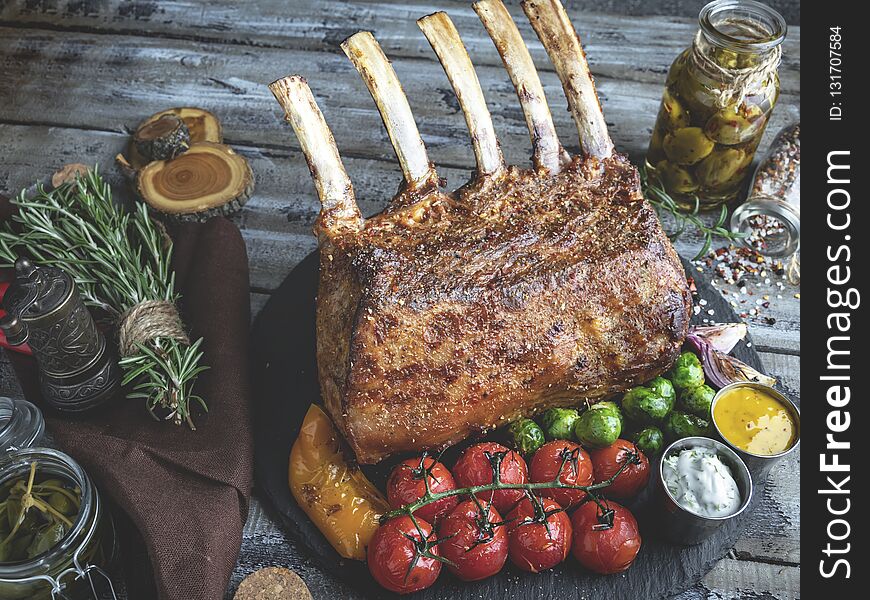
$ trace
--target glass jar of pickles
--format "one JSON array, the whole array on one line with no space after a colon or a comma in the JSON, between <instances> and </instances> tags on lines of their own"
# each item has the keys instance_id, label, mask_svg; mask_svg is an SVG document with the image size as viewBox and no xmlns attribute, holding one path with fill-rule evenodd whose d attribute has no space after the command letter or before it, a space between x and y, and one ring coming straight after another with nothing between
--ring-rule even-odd
<instances>
[{"instance_id":1,"label":"glass jar of pickles","mask_svg":"<svg viewBox=\"0 0 870 600\"><path fill-rule=\"evenodd\" d=\"M26 400L16 399L0 396L0 456L6 452L10 452L20 449L38 445L44 433L44 421L41 411L34 405Z\"/></svg>"},{"instance_id":2,"label":"glass jar of pickles","mask_svg":"<svg viewBox=\"0 0 870 600\"><path fill-rule=\"evenodd\" d=\"M699 17L700 28L691 46L677 57L670 69L646 159L646 166L650 175L658 178L667 192L684 208L691 209L697 205L702 209L714 208L736 197L749 171L754 155L779 94L778 67L787 26L781 15L765 5L751 0L716 0L703 7Z\"/></svg>"},{"instance_id":3,"label":"glass jar of pickles","mask_svg":"<svg viewBox=\"0 0 870 600\"><path fill-rule=\"evenodd\" d=\"M84 470L69 456L56 450L44 448L29 448L10 453L0 460L0 599L13 600L92 599L108 592L110 598L115 594L105 570L116 555L116 545L114 526L97 490Z\"/></svg>"}]
</instances>

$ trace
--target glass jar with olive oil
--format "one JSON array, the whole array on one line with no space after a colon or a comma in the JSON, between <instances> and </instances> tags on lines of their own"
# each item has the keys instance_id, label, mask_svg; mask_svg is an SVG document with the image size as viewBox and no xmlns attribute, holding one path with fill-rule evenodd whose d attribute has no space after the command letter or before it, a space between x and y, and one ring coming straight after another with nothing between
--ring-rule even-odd
<instances>
[{"instance_id":1,"label":"glass jar with olive oil","mask_svg":"<svg viewBox=\"0 0 870 600\"><path fill-rule=\"evenodd\" d=\"M703 7L699 17L700 28L691 46L677 57L670 69L646 159L646 167L651 176L658 178L666 190L681 206L691 210L697 203L702 209L714 208L735 198L749 172L754 155L779 94L778 67L787 26L781 15L765 5L751 0L716 0Z\"/></svg>"},{"instance_id":2,"label":"glass jar with olive oil","mask_svg":"<svg viewBox=\"0 0 870 600\"><path fill-rule=\"evenodd\" d=\"M7 600L51 600L55 598L82 600L115 595L105 569L110 566L117 552L114 525L97 489L84 470L68 455L49 448L29 448L12 452L0 458L0 581L0 598Z\"/></svg>"}]
</instances>

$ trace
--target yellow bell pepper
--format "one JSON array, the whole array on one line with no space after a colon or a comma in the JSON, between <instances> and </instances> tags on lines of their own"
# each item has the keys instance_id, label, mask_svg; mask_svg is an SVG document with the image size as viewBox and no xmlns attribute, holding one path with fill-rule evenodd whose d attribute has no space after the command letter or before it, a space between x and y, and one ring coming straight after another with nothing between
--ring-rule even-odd
<instances>
[{"instance_id":1,"label":"yellow bell pepper","mask_svg":"<svg viewBox=\"0 0 870 600\"><path fill-rule=\"evenodd\" d=\"M329 417L317 405L312 405L306 415L300 432L291 450L289 462L289 487L297 502L342 557L365 561L366 547L379 524L379 518L390 509L383 496L355 464L349 464L345 457L346 449Z\"/></svg>"}]
</instances>

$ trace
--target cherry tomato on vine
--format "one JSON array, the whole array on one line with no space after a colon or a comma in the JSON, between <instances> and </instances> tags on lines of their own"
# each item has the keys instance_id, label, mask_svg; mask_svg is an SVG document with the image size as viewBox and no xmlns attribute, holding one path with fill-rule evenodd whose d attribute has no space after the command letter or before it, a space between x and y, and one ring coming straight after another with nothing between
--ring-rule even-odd
<instances>
[{"instance_id":1,"label":"cherry tomato on vine","mask_svg":"<svg viewBox=\"0 0 870 600\"><path fill-rule=\"evenodd\" d=\"M426 491L426 484L424 476L428 479L429 487L432 494L452 490L456 487L454 479L449 470L441 463L428 456L408 459L395 466L388 479L386 491L389 504L391 508L396 509L412 503L423 497ZM442 499L422 507L414 512L415 516L425 520L430 523L436 523L439 518L452 511L460 501L457 496Z\"/></svg>"},{"instance_id":2,"label":"cherry tomato on vine","mask_svg":"<svg viewBox=\"0 0 870 600\"><path fill-rule=\"evenodd\" d=\"M591 500L580 506L573 514L571 518L573 529L572 554L583 566L596 573L605 574L619 573L628 569L634 560L641 546L641 538L636 520L629 510L613 501L601 499L601 507Z\"/></svg>"},{"instance_id":3,"label":"cherry tomato on vine","mask_svg":"<svg viewBox=\"0 0 870 600\"><path fill-rule=\"evenodd\" d=\"M489 484L493 482L493 469L488 456L493 457L498 454L503 456L499 471L501 482L517 484L528 482L528 468L523 458L517 453L497 443L491 442L485 442L471 446L464 451L454 466L453 473L456 483L460 487L466 487ZM481 493L476 496L482 502L492 502L493 506L501 513L507 513L524 494L523 490L515 489L493 491L489 493Z\"/></svg>"},{"instance_id":4,"label":"cherry tomato on vine","mask_svg":"<svg viewBox=\"0 0 870 600\"><path fill-rule=\"evenodd\" d=\"M439 546L441 556L454 563L447 568L463 581L477 581L494 575L501 570L508 556L508 541L506 528L499 513L493 506L481 501L468 500L460 504L448 515L442 519L438 527L438 533L442 541Z\"/></svg>"},{"instance_id":5,"label":"cherry tomato on vine","mask_svg":"<svg viewBox=\"0 0 870 600\"><path fill-rule=\"evenodd\" d=\"M509 531L509 556L512 563L522 570L535 573L552 568L564 561L569 554L572 538L572 527L570 519L559 504L549 498L537 498L533 501L527 497L519 502L507 516Z\"/></svg>"},{"instance_id":6,"label":"cherry tomato on vine","mask_svg":"<svg viewBox=\"0 0 870 600\"><path fill-rule=\"evenodd\" d=\"M619 439L610 446L600 449L590 450L590 456L592 461L595 484L609 479L615 475L623 464L631 458L631 454L635 453L635 457L630 463L616 478L612 484L599 491L608 497L623 500L628 500L636 496L647 485L650 475L649 460L633 443L623 439Z\"/></svg>"},{"instance_id":7,"label":"cherry tomato on vine","mask_svg":"<svg viewBox=\"0 0 870 600\"><path fill-rule=\"evenodd\" d=\"M593 472L591 460L588 453L578 444L564 440L555 440L543 445L534 455L530 464L532 481L536 483L554 482L558 474L561 483L587 486L593 484ZM566 510L579 504L586 496L586 492L582 490L561 488L548 488L537 491L540 495L548 497L554 500Z\"/></svg>"},{"instance_id":8,"label":"cherry tomato on vine","mask_svg":"<svg viewBox=\"0 0 870 600\"><path fill-rule=\"evenodd\" d=\"M375 580L383 587L391 591L401 594L411 593L428 588L435 582L441 571L441 562L432 556L439 556L439 547L433 544L436 540L431 524L417 518L417 527L409 516L401 516L385 522L376 530L367 548L367 561L370 572Z\"/></svg>"}]
</instances>

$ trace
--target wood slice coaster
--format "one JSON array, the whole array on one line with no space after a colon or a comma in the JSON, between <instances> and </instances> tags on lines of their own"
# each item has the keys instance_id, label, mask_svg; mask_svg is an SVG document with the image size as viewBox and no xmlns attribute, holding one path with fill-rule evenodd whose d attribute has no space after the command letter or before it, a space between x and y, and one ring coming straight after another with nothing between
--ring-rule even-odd
<instances>
[{"instance_id":1,"label":"wood slice coaster","mask_svg":"<svg viewBox=\"0 0 870 600\"><path fill-rule=\"evenodd\" d=\"M254 177L248 162L227 145L209 142L192 143L186 152L172 159L150 162L139 171L136 183L137 194L154 209L175 219L204 221L213 216L230 214L240 209L249 198L254 188Z\"/></svg>"}]
</instances>

